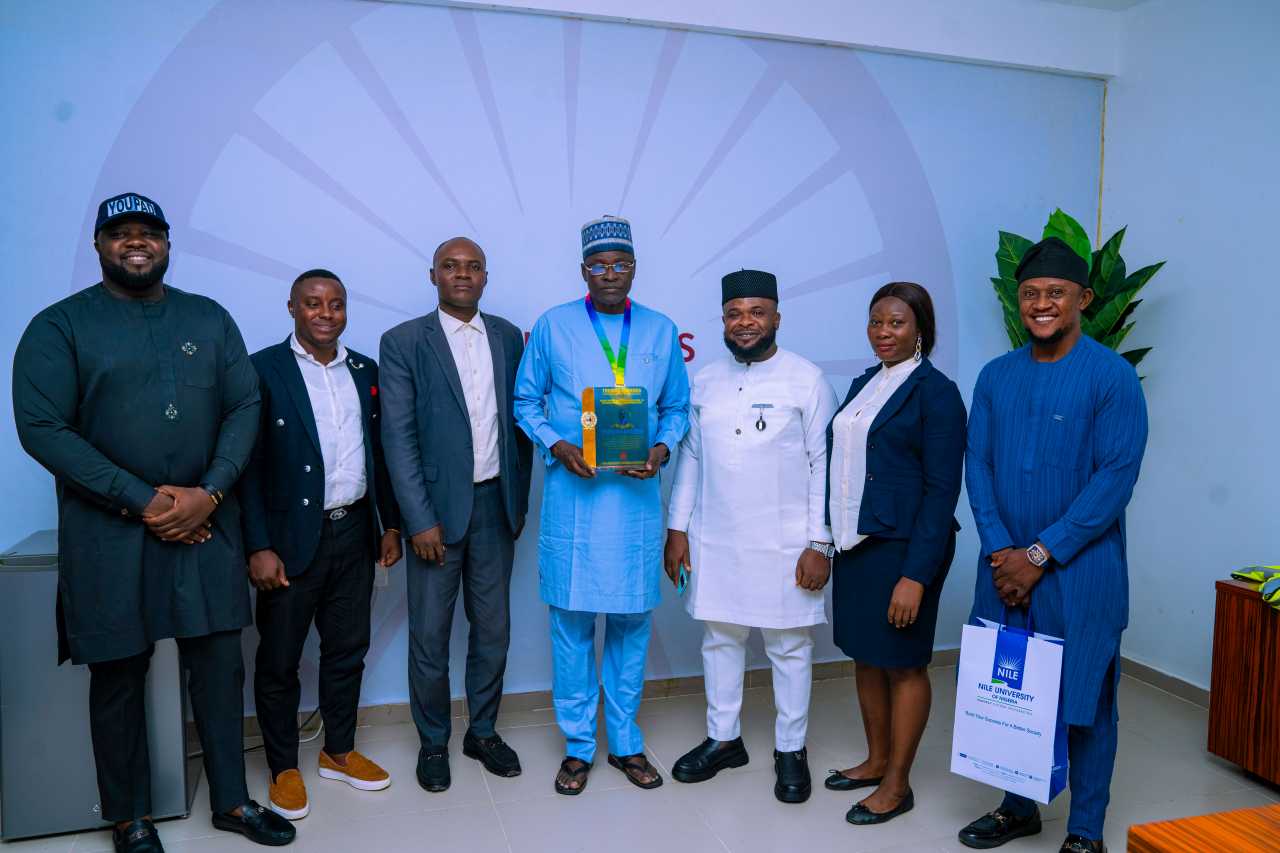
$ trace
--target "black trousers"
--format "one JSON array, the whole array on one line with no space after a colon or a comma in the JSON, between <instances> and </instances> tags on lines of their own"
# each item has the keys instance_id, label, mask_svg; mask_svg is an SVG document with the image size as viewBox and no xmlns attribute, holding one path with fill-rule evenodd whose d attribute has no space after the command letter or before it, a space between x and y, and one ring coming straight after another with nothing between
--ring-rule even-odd
<instances>
[{"instance_id":1,"label":"black trousers","mask_svg":"<svg viewBox=\"0 0 1280 853\"><path fill-rule=\"evenodd\" d=\"M473 509L467 533L459 542L447 545L444 566L424 562L410 551L408 557L409 681L412 713L423 747L446 746L451 732L449 666L453 614L460 585L463 591L464 609L470 626L465 681L471 731L478 737L492 736L499 707L510 638L509 590L514 554L514 543L503 504L499 481L493 480L475 485Z\"/></svg>"},{"instance_id":2,"label":"black trousers","mask_svg":"<svg viewBox=\"0 0 1280 853\"><path fill-rule=\"evenodd\" d=\"M298 712L300 700L299 664L313 620L320 637L319 706L325 729L325 751L331 755L346 753L353 748L364 660L370 641L370 615L374 562L369 550L369 514L358 507L338 521L324 520L316 555L304 572L289 578L290 586L257 594L256 623L260 635L254 681L256 707L268 764L273 780L280 772L298 767Z\"/></svg>"},{"instance_id":3,"label":"black trousers","mask_svg":"<svg viewBox=\"0 0 1280 853\"><path fill-rule=\"evenodd\" d=\"M151 814L151 776L145 707L145 684L153 648L125 659L90 664L90 722L103 819L114 822L128 821ZM243 729L243 693L244 671L239 629L198 637L177 639L183 670L187 674L189 697L203 751L203 762L210 789L210 802L213 813L232 811L249 800L244 778Z\"/></svg>"}]
</instances>

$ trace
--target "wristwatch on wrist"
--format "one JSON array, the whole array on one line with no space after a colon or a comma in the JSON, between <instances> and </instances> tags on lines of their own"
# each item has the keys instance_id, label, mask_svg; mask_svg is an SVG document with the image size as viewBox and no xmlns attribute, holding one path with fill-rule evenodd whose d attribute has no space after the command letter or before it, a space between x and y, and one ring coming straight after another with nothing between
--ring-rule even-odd
<instances>
[{"instance_id":1,"label":"wristwatch on wrist","mask_svg":"<svg viewBox=\"0 0 1280 853\"><path fill-rule=\"evenodd\" d=\"M1037 567L1043 568L1048 563L1050 558L1048 554L1038 542L1026 549L1026 554L1028 561Z\"/></svg>"},{"instance_id":2,"label":"wristwatch on wrist","mask_svg":"<svg viewBox=\"0 0 1280 853\"><path fill-rule=\"evenodd\" d=\"M833 558L836 551L835 544L816 541L810 541L807 547L818 552L828 559Z\"/></svg>"}]
</instances>

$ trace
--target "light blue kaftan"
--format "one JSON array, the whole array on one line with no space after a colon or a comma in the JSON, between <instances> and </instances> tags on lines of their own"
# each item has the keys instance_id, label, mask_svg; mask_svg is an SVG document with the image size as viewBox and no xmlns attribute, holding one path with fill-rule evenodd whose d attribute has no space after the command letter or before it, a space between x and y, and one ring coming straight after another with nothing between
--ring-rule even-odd
<instances>
[{"instance_id":1,"label":"light blue kaftan","mask_svg":"<svg viewBox=\"0 0 1280 853\"><path fill-rule=\"evenodd\" d=\"M519 368L513 400L518 425L531 437L546 463L539 540L540 591L544 602L564 610L615 613L646 613L659 603L665 526L658 477L642 481L604 470L588 481L571 473L548 451L560 439L582 446L581 393L586 386L613 386L611 368L592 326L582 298L548 310L534 325ZM675 325L666 316L633 302L625 384L648 389L650 446L661 442L674 452L688 428L689 384ZM623 315L600 314L600 319L614 352L618 352Z\"/></svg>"}]
</instances>

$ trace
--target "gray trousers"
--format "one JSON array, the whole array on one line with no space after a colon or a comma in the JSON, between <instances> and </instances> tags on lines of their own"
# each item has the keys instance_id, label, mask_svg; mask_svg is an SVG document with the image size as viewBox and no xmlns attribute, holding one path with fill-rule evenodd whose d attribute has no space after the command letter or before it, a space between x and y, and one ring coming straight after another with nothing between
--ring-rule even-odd
<instances>
[{"instance_id":1,"label":"gray trousers","mask_svg":"<svg viewBox=\"0 0 1280 853\"><path fill-rule=\"evenodd\" d=\"M478 737L492 736L499 706L510 638L509 590L515 546L504 508L499 482L495 479L475 486L473 508L468 530L460 541L447 545L444 566L422 561L409 549L407 580L409 635L408 664L411 710L423 747L445 747L451 733L449 667L449 649L454 609L460 585L469 632L465 680L471 732Z\"/></svg>"}]
</instances>

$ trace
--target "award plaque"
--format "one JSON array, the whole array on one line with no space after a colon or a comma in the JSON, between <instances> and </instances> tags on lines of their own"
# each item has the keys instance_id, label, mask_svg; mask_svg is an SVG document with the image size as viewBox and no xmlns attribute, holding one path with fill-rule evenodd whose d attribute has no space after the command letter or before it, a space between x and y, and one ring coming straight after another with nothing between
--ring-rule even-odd
<instances>
[{"instance_id":1,"label":"award plaque","mask_svg":"<svg viewBox=\"0 0 1280 853\"><path fill-rule=\"evenodd\" d=\"M588 465L594 468L612 470L643 469L649 460L647 390L642 387L612 386L586 387L582 395L583 454Z\"/></svg>"}]
</instances>

